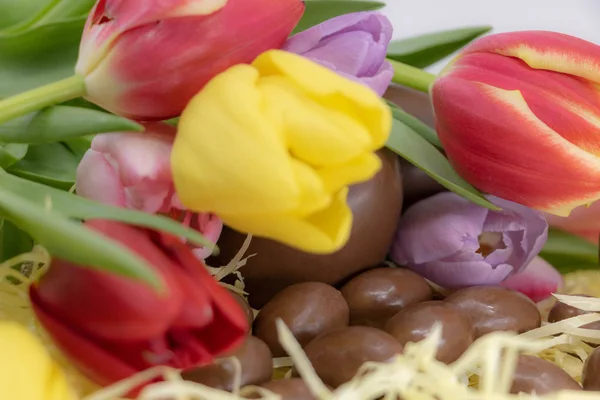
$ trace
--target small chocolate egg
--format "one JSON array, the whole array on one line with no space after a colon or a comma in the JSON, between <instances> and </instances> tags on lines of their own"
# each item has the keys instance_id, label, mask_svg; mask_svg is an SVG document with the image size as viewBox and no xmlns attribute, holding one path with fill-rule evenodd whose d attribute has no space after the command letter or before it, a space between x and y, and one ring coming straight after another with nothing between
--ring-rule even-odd
<instances>
[{"instance_id":1,"label":"small chocolate egg","mask_svg":"<svg viewBox=\"0 0 600 400\"><path fill-rule=\"evenodd\" d=\"M253 328L254 335L264 341L269 347L274 357L287 356L279 341L276 323L277 319L282 319L300 344L304 346L319 335L328 331L348 326L349 320L349 311L348 306L340 291L329 285L318 282L305 282L290 286L280 292L267 303L257 315Z\"/></svg>"},{"instance_id":2,"label":"small chocolate egg","mask_svg":"<svg viewBox=\"0 0 600 400\"><path fill-rule=\"evenodd\" d=\"M518 361L515 371L513 381L510 392L514 394L522 393L542 395L562 390L581 390L581 386L566 372L561 368L551 362L532 355L520 355Z\"/></svg>"},{"instance_id":3,"label":"small chocolate egg","mask_svg":"<svg viewBox=\"0 0 600 400\"><path fill-rule=\"evenodd\" d=\"M394 337L383 331L375 328L362 326L353 326L329 332L316 338L305 347L305 352L317 374L325 384L335 388L352 379L360 367L366 362L386 362L392 360L395 355L402 352L402 345Z\"/></svg>"},{"instance_id":4,"label":"small chocolate egg","mask_svg":"<svg viewBox=\"0 0 600 400\"><path fill-rule=\"evenodd\" d=\"M399 341L403 345L409 342L418 342L429 336L436 322L442 325L442 339L438 348L436 357L439 361L450 363L458 359L462 354L474 341L473 327L469 319L452 305L441 301L429 301L408 306L391 318L385 326L385 330Z\"/></svg>"},{"instance_id":5,"label":"small chocolate egg","mask_svg":"<svg viewBox=\"0 0 600 400\"><path fill-rule=\"evenodd\" d=\"M271 352L266 344L258 338L252 336L248 336L244 344L236 351L217 360L209 365L183 372L182 375L185 380L196 382L211 387L222 390L231 391L233 390L236 368L235 362L227 357L237 357L241 365L241 386L261 384L270 380L273 372L273 365Z\"/></svg>"},{"instance_id":6,"label":"small chocolate egg","mask_svg":"<svg viewBox=\"0 0 600 400\"><path fill-rule=\"evenodd\" d=\"M231 290L229 290L229 291L232 296L238 303L241 307L244 312L245 313L249 323L249 330L254 320L254 313L248 302L243 296L238 293Z\"/></svg>"},{"instance_id":7,"label":"small chocolate egg","mask_svg":"<svg viewBox=\"0 0 600 400\"><path fill-rule=\"evenodd\" d=\"M304 381L300 378L293 378L289 379L283 379L271 381L260 385L262 387L271 391L272 392L281 396L281 400L317 400L317 398L312 394Z\"/></svg>"},{"instance_id":8,"label":"small chocolate egg","mask_svg":"<svg viewBox=\"0 0 600 400\"><path fill-rule=\"evenodd\" d=\"M523 333L541 326L541 315L535 304L528 298L520 293L502 287L478 286L458 290L447 297L445 301L456 306L459 310L470 318L474 328L475 338L478 338L488 333L496 331L513 331L517 333Z\"/></svg>"},{"instance_id":9,"label":"small chocolate egg","mask_svg":"<svg viewBox=\"0 0 600 400\"><path fill-rule=\"evenodd\" d=\"M548 315L548 322L556 322L581 315L588 314L592 312L582 310L568 305L559 301L557 301L550 311ZM582 326L582 328L600 330L600 321L596 321ZM590 298L594 296L592 296L581 294L577 294L576 296L586 297Z\"/></svg>"},{"instance_id":10,"label":"small chocolate egg","mask_svg":"<svg viewBox=\"0 0 600 400\"><path fill-rule=\"evenodd\" d=\"M358 272L377 265L384 261L393 239L401 214L403 194L399 159L392 151L384 149L377 152L382 162L382 168L371 180L352 186L349 192L347 202L353 213L354 219L349 241L342 249L332 254L321 255L303 252L272 240L257 237L253 237L246 255L255 254L240 271L244 277L250 304L258 310L272 297L286 287L296 283L315 281L336 285ZM240 249L246 235L225 228L218 242L221 253L216 259L209 260L208 265L226 265Z\"/></svg>"},{"instance_id":11,"label":"small chocolate egg","mask_svg":"<svg viewBox=\"0 0 600 400\"><path fill-rule=\"evenodd\" d=\"M388 267L383 267L364 272L353 278L341 288L341 292L349 306L350 312L350 324L376 327L381 329L390 318L407 305L429 300L432 298L432 289L423 277L407 269Z\"/></svg>"},{"instance_id":12,"label":"small chocolate egg","mask_svg":"<svg viewBox=\"0 0 600 400\"><path fill-rule=\"evenodd\" d=\"M588 391L600 391L600 347L595 349L592 353L587 359L583 369L582 380L583 388Z\"/></svg>"}]
</instances>

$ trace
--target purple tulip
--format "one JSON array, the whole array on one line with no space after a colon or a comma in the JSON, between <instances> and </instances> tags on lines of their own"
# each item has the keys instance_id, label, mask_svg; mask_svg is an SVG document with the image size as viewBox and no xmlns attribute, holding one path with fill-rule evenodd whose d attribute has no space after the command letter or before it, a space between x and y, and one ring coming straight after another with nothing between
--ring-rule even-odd
<instances>
[{"instance_id":1,"label":"purple tulip","mask_svg":"<svg viewBox=\"0 0 600 400\"><path fill-rule=\"evenodd\" d=\"M290 37L281 49L302 55L349 78L365 84L381 95L385 92L391 81L393 74L393 68L386 58L387 47L391 39L393 30L391 22L383 15L377 12L358 12L338 16Z\"/></svg>"},{"instance_id":2,"label":"purple tulip","mask_svg":"<svg viewBox=\"0 0 600 400\"><path fill-rule=\"evenodd\" d=\"M541 213L515 203L490 196L487 198L503 210L493 211L476 205L451 192L444 192L416 203L407 210L401 220L391 252L392 259L399 264L406 266L435 283L447 288L457 288L469 286L498 284L514 273L519 272L529 264L540 251L547 238L548 226L544 217Z\"/></svg>"}]
</instances>

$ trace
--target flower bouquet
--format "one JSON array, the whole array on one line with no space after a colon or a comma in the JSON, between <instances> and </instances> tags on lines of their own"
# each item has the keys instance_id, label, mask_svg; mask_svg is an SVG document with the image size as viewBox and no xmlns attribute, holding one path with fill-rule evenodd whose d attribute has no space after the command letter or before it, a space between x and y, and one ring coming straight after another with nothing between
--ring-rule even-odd
<instances>
[{"instance_id":1,"label":"flower bouquet","mask_svg":"<svg viewBox=\"0 0 600 400\"><path fill-rule=\"evenodd\" d=\"M0 4L0 397L13 400L353 399L444 400L535 398L576 400L600 398L600 280L598 257L600 169L597 134L600 130L600 46L556 32L530 31L495 34L483 25L392 41L393 27L376 0L33 0ZM456 56L437 77L423 69L455 52Z\"/></svg>"}]
</instances>

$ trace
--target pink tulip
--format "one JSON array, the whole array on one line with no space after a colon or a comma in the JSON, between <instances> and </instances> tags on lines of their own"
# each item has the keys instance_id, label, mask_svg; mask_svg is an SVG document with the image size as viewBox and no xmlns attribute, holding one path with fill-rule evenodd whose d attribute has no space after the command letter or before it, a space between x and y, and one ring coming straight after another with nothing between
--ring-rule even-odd
<instances>
[{"instance_id":1,"label":"pink tulip","mask_svg":"<svg viewBox=\"0 0 600 400\"><path fill-rule=\"evenodd\" d=\"M305 5L302 0L98 0L90 14L83 32L76 72L85 78L86 98L114 113L140 120L161 120L179 115L189 100L213 77L236 64L252 62L259 54L282 45L303 15Z\"/></svg>"},{"instance_id":2,"label":"pink tulip","mask_svg":"<svg viewBox=\"0 0 600 400\"><path fill-rule=\"evenodd\" d=\"M154 213L168 214L202 233L209 240L215 244L221 233L223 223L215 214L196 214L186 211L176 195L171 171L170 156L172 145L176 132L176 128L166 123L145 123L146 133L123 132L102 134L95 137L90 148L84 156L77 169L77 193L84 197L107 204ZM210 255L210 249L198 248L193 253L202 260Z\"/></svg>"},{"instance_id":3,"label":"pink tulip","mask_svg":"<svg viewBox=\"0 0 600 400\"><path fill-rule=\"evenodd\" d=\"M588 206L580 206L573 210L569 217L560 217L552 215L547 215L546 217L549 224L584 238L594 243L598 243L600 232L600 202L595 202Z\"/></svg>"},{"instance_id":4,"label":"pink tulip","mask_svg":"<svg viewBox=\"0 0 600 400\"><path fill-rule=\"evenodd\" d=\"M564 283L562 275L551 265L543 259L539 257L535 257L524 270L511 276L500 284L502 286L523 293L535 302L539 302L548 298L559 290Z\"/></svg>"}]
</instances>

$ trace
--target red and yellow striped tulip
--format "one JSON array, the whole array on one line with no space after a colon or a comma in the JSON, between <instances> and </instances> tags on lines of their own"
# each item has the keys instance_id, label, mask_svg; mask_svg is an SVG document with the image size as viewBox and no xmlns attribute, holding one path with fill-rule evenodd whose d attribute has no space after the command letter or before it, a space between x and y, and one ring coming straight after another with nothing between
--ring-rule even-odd
<instances>
[{"instance_id":1,"label":"red and yellow striped tulip","mask_svg":"<svg viewBox=\"0 0 600 400\"><path fill-rule=\"evenodd\" d=\"M543 31L525 31L490 35L472 43L441 73L432 86L432 96L439 136L451 163L465 179L484 192L559 216L567 216L573 208L600 200L600 46L568 35Z\"/></svg>"}]
</instances>

